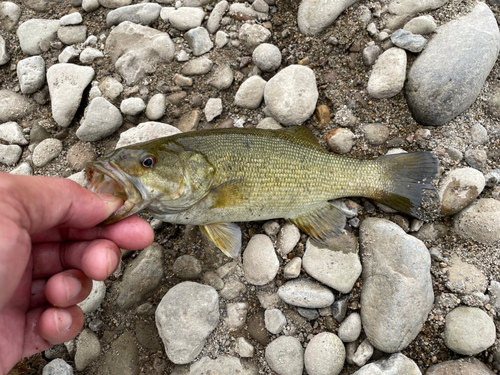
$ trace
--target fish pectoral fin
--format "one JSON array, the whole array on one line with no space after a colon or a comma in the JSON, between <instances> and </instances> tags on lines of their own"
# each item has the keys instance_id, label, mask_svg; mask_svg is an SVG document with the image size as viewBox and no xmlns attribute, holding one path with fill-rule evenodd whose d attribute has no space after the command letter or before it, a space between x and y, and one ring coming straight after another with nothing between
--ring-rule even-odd
<instances>
[{"instance_id":1,"label":"fish pectoral fin","mask_svg":"<svg viewBox=\"0 0 500 375\"><path fill-rule=\"evenodd\" d=\"M217 246L223 253L229 257L234 258L239 254L241 247L241 242L242 235L241 230L235 223L212 223L214 224L200 225L201 232Z\"/></svg>"},{"instance_id":2,"label":"fish pectoral fin","mask_svg":"<svg viewBox=\"0 0 500 375\"><path fill-rule=\"evenodd\" d=\"M325 204L316 205L308 212L293 218L287 218L287 220L297 226L301 230L317 241L327 244L330 240L339 236L344 228L346 221L346 216L342 211L328 202L323 203Z\"/></svg>"},{"instance_id":3,"label":"fish pectoral fin","mask_svg":"<svg viewBox=\"0 0 500 375\"><path fill-rule=\"evenodd\" d=\"M215 187L210 193L213 198L213 203L211 208L220 208L231 207L239 204L243 202L248 199L242 188L240 179L235 179L223 183Z\"/></svg>"}]
</instances>

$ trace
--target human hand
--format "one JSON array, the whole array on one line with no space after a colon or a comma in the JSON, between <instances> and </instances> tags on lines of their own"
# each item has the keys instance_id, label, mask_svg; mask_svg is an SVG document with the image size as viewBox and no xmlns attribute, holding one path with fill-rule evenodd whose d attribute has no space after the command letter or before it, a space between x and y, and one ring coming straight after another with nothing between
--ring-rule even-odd
<instances>
[{"instance_id":1,"label":"human hand","mask_svg":"<svg viewBox=\"0 0 500 375\"><path fill-rule=\"evenodd\" d=\"M155 237L153 231L147 222L135 216L130 217L107 227L98 225L123 204L120 199L107 195L101 196L93 193L70 180L57 178L16 176L0 172L0 375L4 375L22 358L42 351L53 345L71 340L81 331L84 321L83 311L76 305L87 297L92 287L92 280L104 280L114 272L120 261L120 249L137 250L150 245Z\"/></svg>"}]
</instances>

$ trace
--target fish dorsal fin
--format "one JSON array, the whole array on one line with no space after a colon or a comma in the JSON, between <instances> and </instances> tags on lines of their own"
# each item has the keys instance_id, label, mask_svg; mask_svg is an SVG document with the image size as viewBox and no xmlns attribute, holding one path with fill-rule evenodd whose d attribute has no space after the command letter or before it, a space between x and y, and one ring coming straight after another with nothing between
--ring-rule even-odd
<instances>
[{"instance_id":1,"label":"fish dorsal fin","mask_svg":"<svg viewBox=\"0 0 500 375\"><path fill-rule=\"evenodd\" d=\"M327 244L330 240L339 236L344 228L346 220L345 214L339 209L328 202L326 202L321 204L313 206L310 210L294 218L287 218L288 221L296 225L301 230L317 241Z\"/></svg>"},{"instance_id":2,"label":"fish dorsal fin","mask_svg":"<svg viewBox=\"0 0 500 375\"><path fill-rule=\"evenodd\" d=\"M229 257L234 258L239 254L241 247L241 239L242 237L241 230L235 223L212 223L214 224L200 225L201 232L217 246L223 253Z\"/></svg>"},{"instance_id":3,"label":"fish dorsal fin","mask_svg":"<svg viewBox=\"0 0 500 375\"><path fill-rule=\"evenodd\" d=\"M318 141L314 135L307 127L303 126L296 126L292 127L277 130L283 133L285 137L294 142L323 152L327 152L324 148L319 145Z\"/></svg>"}]
</instances>

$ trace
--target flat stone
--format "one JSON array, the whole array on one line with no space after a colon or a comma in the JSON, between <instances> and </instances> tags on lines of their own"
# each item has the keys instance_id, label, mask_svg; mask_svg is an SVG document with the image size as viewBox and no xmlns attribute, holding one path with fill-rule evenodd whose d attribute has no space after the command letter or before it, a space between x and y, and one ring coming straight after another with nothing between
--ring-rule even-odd
<instances>
[{"instance_id":1,"label":"flat stone","mask_svg":"<svg viewBox=\"0 0 500 375\"><path fill-rule=\"evenodd\" d=\"M223 64L217 68L217 69L213 74L208 81L208 85L209 84L219 90L224 90L230 88L234 80L234 74L232 69L229 65Z\"/></svg>"},{"instance_id":2,"label":"flat stone","mask_svg":"<svg viewBox=\"0 0 500 375\"><path fill-rule=\"evenodd\" d=\"M87 36L87 27L84 25L80 25L78 26L62 26L58 29L57 34L58 38L66 45L70 45L78 43L82 43L86 40Z\"/></svg>"},{"instance_id":3,"label":"flat stone","mask_svg":"<svg viewBox=\"0 0 500 375\"><path fill-rule=\"evenodd\" d=\"M471 13L455 21L451 21L438 29L436 34L428 44L426 48L412 65L409 71L405 90L408 105L416 121L424 125L443 125L470 107L479 94L487 77L496 61L500 47L500 35L494 15L485 3L478 3Z\"/></svg>"},{"instance_id":4,"label":"flat stone","mask_svg":"<svg viewBox=\"0 0 500 375\"><path fill-rule=\"evenodd\" d=\"M51 98L52 112L53 117L57 124L63 127L67 127L70 125L82 99L83 92L94 77L94 70L90 67L84 67L73 64L54 64L47 71L47 81Z\"/></svg>"},{"instance_id":5,"label":"flat stone","mask_svg":"<svg viewBox=\"0 0 500 375\"><path fill-rule=\"evenodd\" d=\"M82 123L76 132L76 136L81 140L89 142L100 140L114 133L122 124L123 119L120 112L117 108L104 98L98 97L93 99L86 111L84 119Z\"/></svg>"},{"instance_id":6,"label":"flat stone","mask_svg":"<svg viewBox=\"0 0 500 375\"><path fill-rule=\"evenodd\" d=\"M243 253L243 266L245 274L245 279L250 283L254 285L265 285L274 279L279 269L279 263L271 239L265 235L258 234L252 237L249 242Z\"/></svg>"},{"instance_id":7,"label":"flat stone","mask_svg":"<svg viewBox=\"0 0 500 375\"><path fill-rule=\"evenodd\" d=\"M172 61L174 57L175 48L173 43L168 34L159 31L149 27L136 24L128 21L124 21L114 28L110 33L106 41L105 51L108 53L118 72L125 80L127 84L132 85L137 83L148 74L152 74L164 64Z\"/></svg>"},{"instance_id":8,"label":"flat stone","mask_svg":"<svg viewBox=\"0 0 500 375\"><path fill-rule=\"evenodd\" d=\"M189 76L192 75L200 75L207 74L211 70L213 66L213 62L207 57L202 57L194 59L189 61L183 66L181 70L181 74Z\"/></svg>"},{"instance_id":9,"label":"flat stone","mask_svg":"<svg viewBox=\"0 0 500 375\"><path fill-rule=\"evenodd\" d=\"M453 231L463 237L471 239L485 244L493 243L500 240L500 201L490 198L483 198L476 201L460 212L453 218Z\"/></svg>"},{"instance_id":10,"label":"flat stone","mask_svg":"<svg viewBox=\"0 0 500 375\"><path fill-rule=\"evenodd\" d=\"M82 23L83 19L81 14L79 12L75 12L66 15L60 18L60 25L63 26L76 25Z\"/></svg>"},{"instance_id":11,"label":"flat stone","mask_svg":"<svg viewBox=\"0 0 500 375\"><path fill-rule=\"evenodd\" d=\"M104 374L139 375L139 357L138 348L134 336L128 331L126 331L111 343L111 348L105 352L104 358L102 361L103 364L99 370Z\"/></svg>"},{"instance_id":12,"label":"flat stone","mask_svg":"<svg viewBox=\"0 0 500 375\"><path fill-rule=\"evenodd\" d=\"M201 26L203 20L205 16L205 12L202 8L194 7L188 7L184 6L174 10L170 12L168 18L171 25L175 28L180 31L187 31Z\"/></svg>"},{"instance_id":13,"label":"flat stone","mask_svg":"<svg viewBox=\"0 0 500 375\"><path fill-rule=\"evenodd\" d=\"M128 308L142 300L146 295L154 290L162 282L164 274L163 267L163 254L164 250L158 243L154 243L144 250L131 262L130 266L126 268L121 282L118 286L118 296L116 302L117 306L124 309Z\"/></svg>"},{"instance_id":14,"label":"flat stone","mask_svg":"<svg viewBox=\"0 0 500 375\"><path fill-rule=\"evenodd\" d=\"M419 333L433 305L434 297L430 272L431 259L428 251L423 242L407 234L397 225L385 219L367 218L360 223L360 245L363 264L363 287L361 295L361 316L365 333L371 344L376 348L388 353L398 352L405 348ZM382 295L381 290L385 291Z\"/></svg>"},{"instance_id":15,"label":"flat stone","mask_svg":"<svg viewBox=\"0 0 500 375\"><path fill-rule=\"evenodd\" d=\"M416 17L407 22L404 26L403 29L411 32L415 34L425 35L430 34L436 31L437 27L436 23L432 16L428 15L424 15L422 16Z\"/></svg>"},{"instance_id":16,"label":"flat stone","mask_svg":"<svg viewBox=\"0 0 500 375\"><path fill-rule=\"evenodd\" d=\"M323 31L332 24L343 11L356 2L356 0L347 0L323 2L312 0L302 0L299 7L297 18L299 28L301 33L308 35L314 35Z\"/></svg>"},{"instance_id":17,"label":"flat stone","mask_svg":"<svg viewBox=\"0 0 500 375\"><path fill-rule=\"evenodd\" d=\"M149 25L157 19L160 15L161 5L156 3L143 3L141 4L137 4L125 6L119 8L111 11L107 14L106 21L107 27L120 24L122 22L127 21L143 25Z\"/></svg>"},{"instance_id":18,"label":"flat stone","mask_svg":"<svg viewBox=\"0 0 500 375\"><path fill-rule=\"evenodd\" d=\"M279 72L270 79L266 85L264 91L264 99L268 110L277 121L284 125L299 125L308 119L314 112L319 94L317 89L316 80L314 73L310 68L299 65L290 65Z\"/></svg>"},{"instance_id":19,"label":"flat stone","mask_svg":"<svg viewBox=\"0 0 500 375\"><path fill-rule=\"evenodd\" d=\"M162 299L156 310L156 322L160 336L163 340L168 358L175 364L184 364L193 361L201 351L209 334L214 330L219 321L219 311L218 294L212 287L187 281L173 286Z\"/></svg>"},{"instance_id":20,"label":"flat stone","mask_svg":"<svg viewBox=\"0 0 500 375\"><path fill-rule=\"evenodd\" d=\"M86 47L81 53L79 57L79 58L82 63L87 65L91 65L96 59L104 57L104 54L99 50L95 48L90 47Z\"/></svg>"},{"instance_id":21,"label":"flat stone","mask_svg":"<svg viewBox=\"0 0 500 375\"><path fill-rule=\"evenodd\" d=\"M450 265L448 268L448 279L446 286L453 292L463 294L472 294L476 292L485 293L488 285L488 281L485 275L475 266L464 262L455 254L453 254L450 259Z\"/></svg>"},{"instance_id":22,"label":"flat stone","mask_svg":"<svg viewBox=\"0 0 500 375\"><path fill-rule=\"evenodd\" d=\"M369 95L377 99L381 99L390 98L398 94L403 88L405 82L407 61L406 52L400 48L394 47L388 49L378 57L369 78L367 89Z\"/></svg>"},{"instance_id":23,"label":"flat stone","mask_svg":"<svg viewBox=\"0 0 500 375\"><path fill-rule=\"evenodd\" d=\"M304 362L306 371L310 375L323 375L327 374L336 375L342 371L346 355L344 345L337 335L329 332L321 332L313 337L308 344L304 354Z\"/></svg>"},{"instance_id":24,"label":"flat stone","mask_svg":"<svg viewBox=\"0 0 500 375\"><path fill-rule=\"evenodd\" d=\"M23 94L30 94L34 93L40 89L44 85L45 81L45 62L41 56L34 56L22 60L18 62L17 67L17 74Z\"/></svg>"},{"instance_id":25,"label":"flat stone","mask_svg":"<svg viewBox=\"0 0 500 375\"><path fill-rule=\"evenodd\" d=\"M377 374L385 375L394 374L417 375L423 375L415 362L399 352L390 356L389 358L380 360L377 361L364 366L352 375L372 375Z\"/></svg>"},{"instance_id":26,"label":"flat stone","mask_svg":"<svg viewBox=\"0 0 500 375\"><path fill-rule=\"evenodd\" d=\"M48 51L51 41L55 39L57 35L57 31L60 26L60 20L30 19L19 26L17 30L17 34L21 48L24 54L29 56L42 54L44 52Z\"/></svg>"},{"instance_id":27,"label":"flat stone","mask_svg":"<svg viewBox=\"0 0 500 375\"><path fill-rule=\"evenodd\" d=\"M357 244L355 240L353 248L351 243L347 238L345 243L351 246L342 248L332 247L328 247L308 238L306 245L306 250L302 260L304 270L311 276L322 283L342 293L349 293L352 289L362 270L361 263L357 251ZM345 233L343 236L354 237L350 234Z\"/></svg>"},{"instance_id":28,"label":"flat stone","mask_svg":"<svg viewBox=\"0 0 500 375\"><path fill-rule=\"evenodd\" d=\"M444 334L444 342L447 347L457 353L465 355L475 355L485 350L495 343L496 334L496 330L494 322L485 312L478 308L463 306L459 306L446 315L446 320Z\"/></svg>"},{"instance_id":29,"label":"flat stone","mask_svg":"<svg viewBox=\"0 0 500 375\"><path fill-rule=\"evenodd\" d=\"M307 308L322 308L331 306L334 301L334 296L330 289L312 280L308 279L298 278L287 282L278 289L278 296L286 303L295 306Z\"/></svg>"},{"instance_id":30,"label":"flat stone","mask_svg":"<svg viewBox=\"0 0 500 375\"><path fill-rule=\"evenodd\" d=\"M448 216L454 215L462 210L474 201L484 189L485 185L485 177L481 172L473 168L458 168L449 172L444 179L438 191L441 204L441 214Z\"/></svg>"},{"instance_id":31,"label":"flat stone","mask_svg":"<svg viewBox=\"0 0 500 375\"><path fill-rule=\"evenodd\" d=\"M280 336L280 337L271 342L266 348L265 352L265 356L267 363L271 369L280 375L302 375L304 366L304 351L298 339L290 336Z\"/></svg>"},{"instance_id":32,"label":"flat stone","mask_svg":"<svg viewBox=\"0 0 500 375\"><path fill-rule=\"evenodd\" d=\"M63 145L61 141L57 139L53 138L48 138L38 144L33 151L32 160L33 164L37 167L42 167L46 165L60 154L63 149Z\"/></svg>"},{"instance_id":33,"label":"flat stone","mask_svg":"<svg viewBox=\"0 0 500 375\"><path fill-rule=\"evenodd\" d=\"M26 145L29 143L26 139L23 132L22 128L15 122L7 122L0 125L0 140L8 143L9 144Z\"/></svg>"}]
</instances>

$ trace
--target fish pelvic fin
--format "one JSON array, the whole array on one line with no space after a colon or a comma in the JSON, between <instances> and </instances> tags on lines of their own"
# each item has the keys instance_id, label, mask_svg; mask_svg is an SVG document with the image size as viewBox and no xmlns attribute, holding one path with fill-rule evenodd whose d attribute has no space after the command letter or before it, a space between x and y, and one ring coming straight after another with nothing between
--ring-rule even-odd
<instances>
[{"instance_id":1,"label":"fish pelvic fin","mask_svg":"<svg viewBox=\"0 0 500 375\"><path fill-rule=\"evenodd\" d=\"M383 165L390 179L387 190L376 200L394 209L418 219L426 221L430 220L438 216L439 212L439 199L435 188L431 183L437 173L439 164L438 158L433 154L429 152L422 151L422 152L396 154L379 157L376 161Z\"/></svg>"},{"instance_id":2,"label":"fish pelvic fin","mask_svg":"<svg viewBox=\"0 0 500 375\"><path fill-rule=\"evenodd\" d=\"M237 257L241 249L242 237L241 229L235 223L214 223L212 224L200 225L200 229L203 234L214 243L216 247L220 249L226 256L233 258Z\"/></svg>"},{"instance_id":3,"label":"fish pelvic fin","mask_svg":"<svg viewBox=\"0 0 500 375\"><path fill-rule=\"evenodd\" d=\"M287 220L297 226L301 230L317 241L328 245L329 241L340 236L345 226L346 220L345 214L339 209L328 202L324 202L314 206L309 210L299 216L291 218L287 218Z\"/></svg>"}]
</instances>

